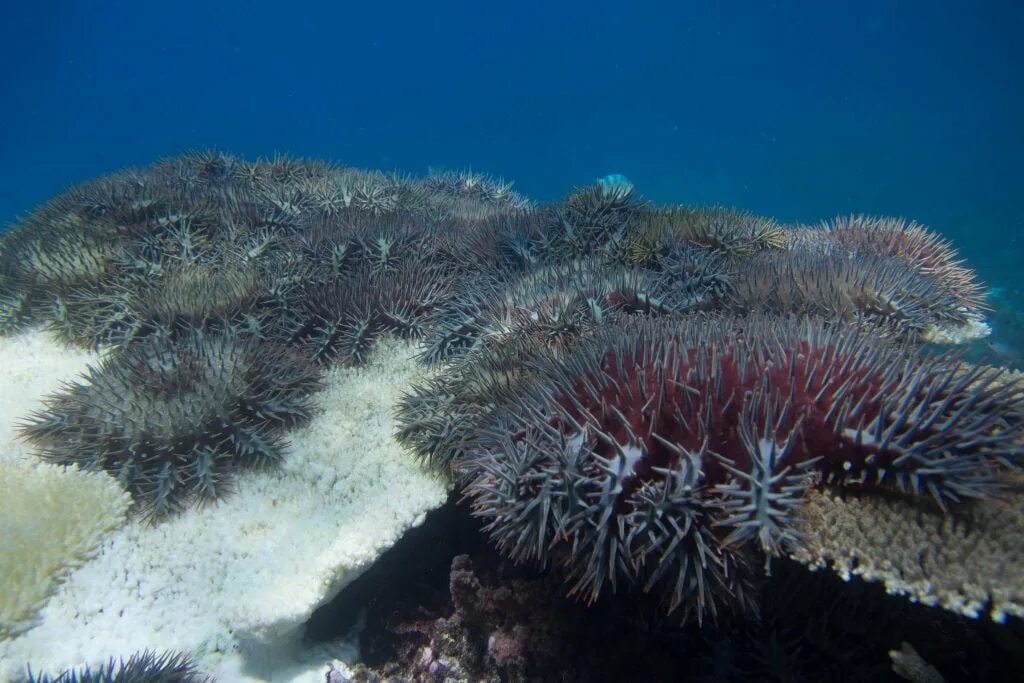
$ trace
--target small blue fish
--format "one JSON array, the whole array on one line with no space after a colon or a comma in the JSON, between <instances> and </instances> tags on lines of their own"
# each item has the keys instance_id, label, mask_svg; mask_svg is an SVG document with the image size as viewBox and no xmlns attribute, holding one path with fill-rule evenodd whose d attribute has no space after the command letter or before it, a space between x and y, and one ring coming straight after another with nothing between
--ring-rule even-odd
<instances>
[{"instance_id":1,"label":"small blue fish","mask_svg":"<svg viewBox=\"0 0 1024 683\"><path fill-rule=\"evenodd\" d=\"M607 197L622 196L626 196L632 193L634 189L634 184L621 174L611 174L601 178L597 182L601 189L602 193Z\"/></svg>"}]
</instances>

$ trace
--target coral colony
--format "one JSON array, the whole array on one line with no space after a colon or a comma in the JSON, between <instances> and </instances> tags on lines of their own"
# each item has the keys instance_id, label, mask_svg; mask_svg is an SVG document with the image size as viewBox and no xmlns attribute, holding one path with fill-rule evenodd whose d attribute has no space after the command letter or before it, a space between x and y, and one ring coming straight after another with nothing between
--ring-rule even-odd
<instances>
[{"instance_id":1,"label":"coral colony","mask_svg":"<svg viewBox=\"0 0 1024 683\"><path fill-rule=\"evenodd\" d=\"M382 334L420 340L420 361L432 369L396 406L400 442L427 464L449 474L501 553L515 560L552 568L586 602L623 584L659 594L666 612L700 620L752 607L754 585L776 555L802 542L791 520L807 491L828 487L869 496L904 497L949 512L970 500L995 498L1024 462L1024 382L997 368L967 365L950 354L924 355L924 344L958 342L986 334L982 288L948 243L919 224L853 215L813 226L790 226L733 209L651 206L623 176L609 176L550 205L534 206L502 181L472 173L440 173L417 179L283 158L254 162L203 152L131 170L71 189L35 211L0 240L0 330L44 325L66 343L105 350L103 361L23 420L22 433L45 461L112 473L153 525L185 506L230 495L229 481L247 467L270 467L288 457L281 433L315 412L320 371L332 365L360 365ZM181 662L144 656L144 668Z\"/></svg>"}]
</instances>

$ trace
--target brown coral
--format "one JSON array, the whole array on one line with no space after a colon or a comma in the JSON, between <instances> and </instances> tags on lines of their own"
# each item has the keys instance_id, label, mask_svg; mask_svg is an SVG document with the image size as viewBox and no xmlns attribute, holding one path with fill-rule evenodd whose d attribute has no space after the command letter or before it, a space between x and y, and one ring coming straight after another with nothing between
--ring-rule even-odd
<instances>
[{"instance_id":1,"label":"brown coral","mask_svg":"<svg viewBox=\"0 0 1024 683\"><path fill-rule=\"evenodd\" d=\"M966 505L954 515L909 501L873 496L839 496L826 490L808 495L795 523L804 537L802 546L791 555L812 568L828 566L843 577L859 576L867 580L883 582L890 593L903 594L916 601L976 618L986 610L997 622L1009 615L1024 616L1024 495L1024 483L1020 483L1003 501L989 500Z\"/></svg>"}]
</instances>

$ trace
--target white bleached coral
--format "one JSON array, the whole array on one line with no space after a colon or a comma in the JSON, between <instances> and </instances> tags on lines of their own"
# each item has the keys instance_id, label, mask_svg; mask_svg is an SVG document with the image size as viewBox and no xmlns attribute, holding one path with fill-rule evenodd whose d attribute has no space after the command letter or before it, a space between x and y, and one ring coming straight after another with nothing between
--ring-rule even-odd
<instances>
[{"instance_id":1,"label":"white bleached coral","mask_svg":"<svg viewBox=\"0 0 1024 683\"><path fill-rule=\"evenodd\" d=\"M923 340L929 343L954 345L967 343L974 340L982 339L991 335L991 327L980 313L968 312L967 317L967 322L960 326L931 326L924 331Z\"/></svg>"},{"instance_id":2,"label":"white bleached coral","mask_svg":"<svg viewBox=\"0 0 1024 683\"><path fill-rule=\"evenodd\" d=\"M190 510L154 527L132 521L109 536L97 558L74 573L42 612L42 623L21 637L0 646L0 680L30 662L46 671L96 662L107 656L126 656L143 648L195 651L205 669L223 651L254 652L293 640L310 613L358 576L409 527L419 523L427 511L441 504L447 495L446 482L420 468L393 440L392 404L418 371L410 346L396 341L382 343L364 368L330 370L324 390L315 398L323 410L310 424L289 434L291 447L282 468L239 477L235 491L215 506ZM19 414L35 406L21 402Z\"/></svg>"}]
</instances>

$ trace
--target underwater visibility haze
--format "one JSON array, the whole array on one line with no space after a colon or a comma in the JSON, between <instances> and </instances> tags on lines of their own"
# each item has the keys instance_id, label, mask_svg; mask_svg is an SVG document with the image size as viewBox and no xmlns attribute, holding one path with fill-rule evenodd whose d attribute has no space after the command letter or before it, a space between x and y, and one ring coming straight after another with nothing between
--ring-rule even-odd
<instances>
[{"instance_id":1,"label":"underwater visibility haze","mask_svg":"<svg viewBox=\"0 0 1024 683\"><path fill-rule=\"evenodd\" d=\"M1024 165L1024 5L1017 2L356 3L50 2L4 8L0 44L0 499L0 681L460 681L464 680L941 681L1024 679Z\"/></svg>"}]
</instances>

